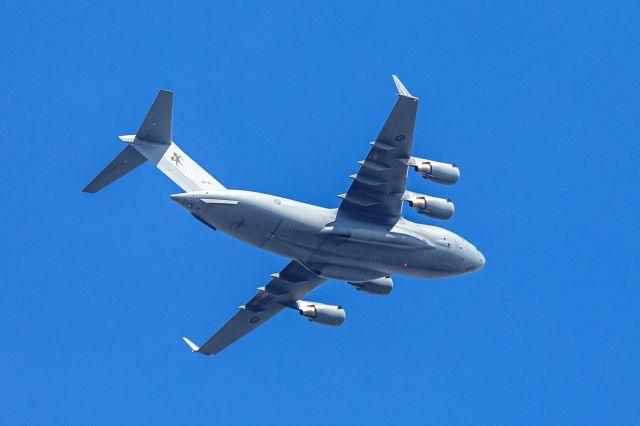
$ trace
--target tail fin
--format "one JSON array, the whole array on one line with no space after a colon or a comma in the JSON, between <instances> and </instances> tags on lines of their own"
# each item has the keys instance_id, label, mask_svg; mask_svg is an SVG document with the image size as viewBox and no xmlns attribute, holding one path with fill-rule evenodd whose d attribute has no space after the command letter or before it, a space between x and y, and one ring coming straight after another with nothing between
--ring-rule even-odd
<instances>
[{"instance_id":1,"label":"tail fin","mask_svg":"<svg viewBox=\"0 0 640 426\"><path fill-rule=\"evenodd\" d=\"M92 181L84 188L83 192L95 193L126 174L148 160L152 163L186 192L226 189L222 185L181 150L172 140L172 120L173 92L161 90L156 98L136 135L128 135L119 137L129 145Z\"/></svg>"},{"instance_id":2,"label":"tail fin","mask_svg":"<svg viewBox=\"0 0 640 426\"><path fill-rule=\"evenodd\" d=\"M135 137L136 139L164 144L171 144L172 140L172 121L173 99L173 92L160 90L157 96L148 112Z\"/></svg>"}]
</instances>

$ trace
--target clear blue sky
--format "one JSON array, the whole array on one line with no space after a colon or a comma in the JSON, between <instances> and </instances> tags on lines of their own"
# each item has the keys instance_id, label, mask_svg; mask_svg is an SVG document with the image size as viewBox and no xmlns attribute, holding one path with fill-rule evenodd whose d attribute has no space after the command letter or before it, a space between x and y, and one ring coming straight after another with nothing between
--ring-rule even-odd
<instances>
[{"instance_id":1,"label":"clear blue sky","mask_svg":"<svg viewBox=\"0 0 640 426\"><path fill-rule=\"evenodd\" d=\"M1 2L0 132L2 136L0 278L0 424L460 424L640 424L639 373L638 187L640 70L637 2L361 2L236 2L203 5L156 2ZM394 72L420 100L414 154L459 163L463 177L456 187L439 187L411 174L408 188L454 199L457 214L446 226L479 246L489 262L482 272L455 279L424 281L399 277L389 298L369 297L340 282L329 282L312 299L345 306L349 317L342 328L322 328L288 311L213 359L192 354L179 338L185 335L202 342L288 261L208 230L167 197L180 189L148 164L93 197L79 191L122 147L116 136L135 132L159 88L175 91L174 140L228 187L254 190L334 207L395 101ZM409 211L409 219L429 222Z\"/></svg>"}]
</instances>

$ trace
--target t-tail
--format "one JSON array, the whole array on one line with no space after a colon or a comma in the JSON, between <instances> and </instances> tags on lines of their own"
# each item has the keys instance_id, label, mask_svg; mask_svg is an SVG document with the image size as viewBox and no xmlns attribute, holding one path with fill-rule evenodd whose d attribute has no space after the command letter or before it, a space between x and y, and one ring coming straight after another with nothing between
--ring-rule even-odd
<instances>
[{"instance_id":1,"label":"t-tail","mask_svg":"<svg viewBox=\"0 0 640 426\"><path fill-rule=\"evenodd\" d=\"M173 92L161 90L158 94L140 128L135 135L126 135L119 138L128 145L83 189L83 192L93 193L97 192L136 168L148 160L186 192L203 191L218 191L226 188L222 185L187 155L172 141L172 124Z\"/></svg>"}]
</instances>

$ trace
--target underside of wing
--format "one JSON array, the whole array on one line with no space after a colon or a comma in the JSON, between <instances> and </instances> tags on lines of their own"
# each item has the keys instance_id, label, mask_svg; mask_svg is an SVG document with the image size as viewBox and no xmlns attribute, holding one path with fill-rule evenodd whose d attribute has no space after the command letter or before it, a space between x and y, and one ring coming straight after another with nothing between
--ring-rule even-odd
<instances>
[{"instance_id":1,"label":"underside of wing","mask_svg":"<svg viewBox=\"0 0 640 426\"><path fill-rule=\"evenodd\" d=\"M364 220L386 225L394 224L401 215L402 205L402 197L405 191L407 176L407 162L411 155L418 99L410 94L397 77L393 75L398 91L398 98L393 109L372 146L365 160L360 162L361 168L357 174L351 176L353 182L347 193L340 196L343 200L338 211L338 220L342 217L359 220Z\"/></svg>"},{"instance_id":2,"label":"underside of wing","mask_svg":"<svg viewBox=\"0 0 640 426\"><path fill-rule=\"evenodd\" d=\"M272 275L272 280L265 286L258 289L258 293L246 304L240 307L239 311L217 332L206 342L200 348L185 337L185 342L191 347L193 351L207 355L212 355L216 354L276 315L286 307L297 308L297 302L303 297L325 281L325 279L318 276L309 271L298 262L294 260L287 265L281 272Z\"/></svg>"}]
</instances>

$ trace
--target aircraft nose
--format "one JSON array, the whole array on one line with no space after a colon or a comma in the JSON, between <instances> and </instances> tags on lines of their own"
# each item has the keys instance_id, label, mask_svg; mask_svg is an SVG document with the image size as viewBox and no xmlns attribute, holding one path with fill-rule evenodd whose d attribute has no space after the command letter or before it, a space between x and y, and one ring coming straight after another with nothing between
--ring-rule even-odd
<instances>
[{"instance_id":1,"label":"aircraft nose","mask_svg":"<svg viewBox=\"0 0 640 426\"><path fill-rule=\"evenodd\" d=\"M484 267L485 263L485 258L483 254L478 250L476 250L477 252L477 257L476 266L477 264L476 270L478 270Z\"/></svg>"},{"instance_id":2,"label":"aircraft nose","mask_svg":"<svg viewBox=\"0 0 640 426\"><path fill-rule=\"evenodd\" d=\"M485 258L483 254L473 246L472 249L468 252L467 257L467 265L469 265L467 271L472 272L477 271L483 268L485 264Z\"/></svg>"}]
</instances>

